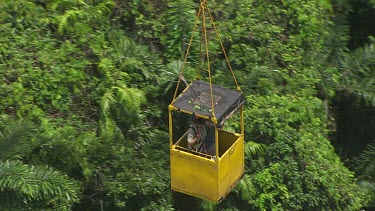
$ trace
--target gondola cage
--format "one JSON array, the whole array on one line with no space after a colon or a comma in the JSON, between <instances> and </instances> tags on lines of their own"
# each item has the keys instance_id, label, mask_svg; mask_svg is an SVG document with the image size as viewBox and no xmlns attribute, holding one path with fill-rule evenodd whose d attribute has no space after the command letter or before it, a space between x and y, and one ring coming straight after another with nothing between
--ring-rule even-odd
<instances>
[{"instance_id":1,"label":"gondola cage","mask_svg":"<svg viewBox=\"0 0 375 211\"><path fill-rule=\"evenodd\" d=\"M196 80L191 83L177 97L177 91L182 77L183 69L182 68L176 89L173 99L168 108L169 116L170 156L171 178L171 186L172 190L180 192L211 201L218 202L222 200L242 178L244 171L244 131L243 106L245 101L244 96L235 78L216 28L213 22L212 17L207 4L207 0L201 0L200 7L198 12L197 19L202 19L205 38L208 68L209 82L201 80ZM187 133L185 132L182 136L175 139L173 133L173 112L179 112L205 119L214 124L215 144L215 155L210 155L203 153L188 150L187 145ZM205 28L205 14L208 13L212 24L213 24L234 79L237 89L233 90L212 84L211 77L208 54L207 39ZM230 132L220 128L221 123L225 121L236 112L239 112L240 132ZM194 30L189 46L190 47L194 32ZM184 63L188 55L187 52ZM195 25L195 30L198 20Z\"/></svg>"}]
</instances>

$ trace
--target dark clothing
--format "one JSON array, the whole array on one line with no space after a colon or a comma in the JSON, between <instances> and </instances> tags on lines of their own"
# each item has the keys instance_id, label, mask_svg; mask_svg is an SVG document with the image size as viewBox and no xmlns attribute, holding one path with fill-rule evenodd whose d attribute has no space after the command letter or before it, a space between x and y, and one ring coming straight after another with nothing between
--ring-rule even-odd
<instances>
[{"instance_id":1,"label":"dark clothing","mask_svg":"<svg viewBox=\"0 0 375 211\"><path fill-rule=\"evenodd\" d=\"M193 124L192 124L187 132L188 149L197 151L209 154L210 155L214 155L216 154L215 141L215 128L213 124L208 123L204 126L200 128L198 128ZM197 134L201 135L200 136L199 141L198 139L196 143L192 143L193 139L197 137Z\"/></svg>"},{"instance_id":2,"label":"dark clothing","mask_svg":"<svg viewBox=\"0 0 375 211\"><path fill-rule=\"evenodd\" d=\"M207 135L207 132L205 127L198 128L193 124L192 124L187 132L188 149L198 151L201 147ZM197 138L199 136L200 138L194 143L193 144L193 139Z\"/></svg>"}]
</instances>

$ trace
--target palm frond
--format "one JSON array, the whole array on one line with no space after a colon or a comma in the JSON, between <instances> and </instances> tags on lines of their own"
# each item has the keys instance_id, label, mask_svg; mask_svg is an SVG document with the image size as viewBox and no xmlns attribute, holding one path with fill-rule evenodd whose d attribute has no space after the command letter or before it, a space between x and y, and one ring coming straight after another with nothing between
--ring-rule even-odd
<instances>
[{"instance_id":1,"label":"palm frond","mask_svg":"<svg viewBox=\"0 0 375 211\"><path fill-rule=\"evenodd\" d=\"M354 52L347 54L341 63L342 74L341 81L343 89L347 90L351 93L355 94L359 99L364 101L371 105L375 106L375 79L375 46L373 43L362 48L357 48Z\"/></svg>"},{"instance_id":2,"label":"palm frond","mask_svg":"<svg viewBox=\"0 0 375 211\"><path fill-rule=\"evenodd\" d=\"M367 145L366 149L355 159L355 170L358 172L360 172L365 175L370 176L373 178L375 178L375 141L374 139L373 143Z\"/></svg>"},{"instance_id":3,"label":"palm frond","mask_svg":"<svg viewBox=\"0 0 375 211\"><path fill-rule=\"evenodd\" d=\"M358 185L361 190L366 194L365 205L367 207L375 207L375 185L374 181L371 181L367 179L362 179L360 178L358 182Z\"/></svg>"},{"instance_id":4,"label":"palm frond","mask_svg":"<svg viewBox=\"0 0 375 211\"><path fill-rule=\"evenodd\" d=\"M58 28L58 32L61 33L66 30L70 23L74 23L85 20L85 21L98 22L103 18L105 14L109 13L115 4L113 1L109 0L104 1L99 3L100 4L92 5L88 4L80 0L78 1L72 3L74 4L64 5L69 7L68 8L63 15L57 16ZM55 3L52 7L53 10L57 10L58 7L63 5L59 3Z\"/></svg>"},{"instance_id":5,"label":"palm frond","mask_svg":"<svg viewBox=\"0 0 375 211\"><path fill-rule=\"evenodd\" d=\"M58 32L61 33L68 27L69 23L68 21L72 21L75 22L78 20L84 18L86 14L81 10L67 10L63 15L57 16L58 26Z\"/></svg>"},{"instance_id":6,"label":"palm frond","mask_svg":"<svg viewBox=\"0 0 375 211\"><path fill-rule=\"evenodd\" d=\"M177 82L182 66L182 61L178 60L177 60L168 64L164 70L162 72L159 79L160 83L160 84L165 85L164 92L164 94L168 92L172 87L174 87Z\"/></svg>"},{"instance_id":7,"label":"palm frond","mask_svg":"<svg viewBox=\"0 0 375 211\"><path fill-rule=\"evenodd\" d=\"M47 205L52 200L61 200L71 204L78 200L77 189L76 184L65 175L47 166L31 166L24 164L19 161L13 161L8 160L4 161L0 161L0 192L4 192L11 191L15 192L18 199L16 199L30 205L34 202L45 201Z\"/></svg>"},{"instance_id":8,"label":"palm frond","mask_svg":"<svg viewBox=\"0 0 375 211\"><path fill-rule=\"evenodd\" d=\"M126 60L125 61L121 63L120 70L127 72L132 72L140 66L142 65L142 62L137 59L133 57L129 57L131 58L126 58Z\"/></svg>"},{"instance_id":9,"label":"palm frond","mask_svg":"<svg viewBox=\"0 0 375 211\"><path fill-rule=\"evenodd\" d=\"M114 65L112 60L108 58L102 58L98 64L98 68L102 77L103 77L107 80L113 79L112 78L112 76L111 72L114 68Z\"/></svg>"},{"instance_id":10,"label":"palm frond","mask_svg":"<svg viewBox=\"0 0 375 211\"><path fill-rule=\"evenodd\" d=\"M116 97L115 97L113 92L109 91L110 92L106 92L102 97L100 103L101 112L106 116L107 116L111 113L111 109L116 103L117 102Z\"/></svg>"},{"instance_id":11,"label":"palm frond","mask_svg":"<svg viewBox=\"0 0 375 211\"><path fill-rule=\"evenodd\" d=\"M101 99L101 114L100 125L101 131L103 131L111 128L118 123L130 125L138 122L141 117L140 112L141 105L146 102L146 98L144 94L141 90L134 88L128 88L122 81L117 81L117 86L113 86L105 93Z\"/></svg>"},{"instance_id":12,"label":"palm frond","mask_svg":"<svg viewBox=\"0 0 375 211\"><path fill-rule=\"evenodd\" d=\"M17 122L12 122L3 126L3 128L0 128L0 159L15 158L19 158L32 148L31 140L29 138L33 133L35 128L30 122L22 121L15 121Z\"/></svg>"},{"instance_id":13,"label":"palm frond","mask_svg":"<svg viewBox=\"0 0 375 211\"><path fill-rule=\"evenodd\" d=\"M236 190L237 191L238 191L241 196L241 198L247 201L252 199L252 198L256 196L256 189L255 189L253 184L252 184L250 176L246 175L244 175L243 179L239 182L237 187Z\"/></svg>"},{"instance_id":14,"label":"palm frond","mask_svg":"<svg viewBox=\"0 0 375 211\"><path fill-rule=\"evenodd\" d=\"M111 10L115 4L114 1L107 0L107 1L102 2L98 4L93 7L90 7L90 8L87 12L92 15L90 15L91 20L94 21L98 20L104 16L102 15L108 14Z\"/></svg>"},{"instance_id":15,"label":"palm frond","mask_svg":"<svg viewBox=\"0 0 375 211\"><path fill-rule=\"evenodd\" d=\"M251 142L246 142L244 146L244 151L245 155L249 157L253 157L263 152L265 147L264 145L259 143L253 142L249 141Z\"/></svg>"},{"instance_id":16,"label":"palm frond","mask_svg":"<svg viewBox=\"0 0 375 211\"><path fill-rule=\"evenodd\" d=\"M133 112L137 112L135 111L140 108L141 104L142 104L147 101L146 100L144 96L144 94L141 90L133 88L128 88L124 86L116 86L112 88L115 90L116 94L117 101L123 106L126 107Z\"/></svg>"}]
</instances>

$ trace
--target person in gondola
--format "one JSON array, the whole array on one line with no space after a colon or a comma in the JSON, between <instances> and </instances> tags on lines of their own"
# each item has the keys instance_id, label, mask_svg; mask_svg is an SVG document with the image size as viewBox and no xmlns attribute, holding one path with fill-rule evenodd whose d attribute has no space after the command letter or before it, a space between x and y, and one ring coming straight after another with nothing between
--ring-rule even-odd
<instances>
[{"instance_id":1,"label":"person in gondola","mask_svg":"<svg viewBox=\"0 0 375 211\"><path fill-rule=\"evenodd\" d=\"M191 125L187 132L187 136L188 148L189 150L193 150L199 152L206 153L205 145L204 141L206 137L207 133L207 131L205 125L205 120L201 118L196 118L198 117L194 118Z\"/></svg>"},{"instance_id":2,"label":"person in gondola","mask_svg":"<svg viewBox=\"0 0 375 211\"><path fill-rule=\"evenodd\" d=\"M201 118L195 117L197 118L194 118L192 123L187 133L188 149L207 154L211 155L215 155L215 137L214 124L205 120Z\"/></svg>"}]
</instances>

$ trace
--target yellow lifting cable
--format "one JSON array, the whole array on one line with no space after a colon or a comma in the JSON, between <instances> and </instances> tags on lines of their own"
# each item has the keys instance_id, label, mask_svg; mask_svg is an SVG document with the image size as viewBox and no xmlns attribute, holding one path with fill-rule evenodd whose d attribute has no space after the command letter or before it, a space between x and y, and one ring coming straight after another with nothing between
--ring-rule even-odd
<instances>
[{"instance_id":1,"label":"yellow lifting cable","mask_svg":"<svg viewBox=\"0 0 375 211\"><path fill-rule=\"evenodd\" d=\"M200 33L200 37L199 48L199 60L202 61L201 59L203 58L201 56L203 55L202 50L202 39L203 29L203 25L202 25ZM197 69L197 73L196 80L200 80L201 79L200 74L200 67L201 69L200 65ZM201 8L200 6L199 8Z\"/></svg>"},{"instance_id":2,"label":"yellow lifting cable","mask_svg":"<svg viewBox=\"0 0 375 211\"><path fill-rule=\"evenodd\" d=\"M208 8L206 0L201 0L202 14L202 20L205 43L206 54L207 64L209 79L210 91L211 101L212 117L215 118L214 105L214 99L212 89L212 81L210 68L210 64L208 46L208 42L206 25L205 16L205 8Z\"/></svg>"},{"instance_id":3,"label":"yellow lifting cable","mask_svg":"<svg viewBox=\"0 0 375 211\"><path fill-rule=\"evenodd\" d=\"M190 49L193 39L198 23L199 17L200 19L200 15L202 12L202 25L204 37L207 64L210 89L211 103L212 112L211 113L213 118L216 119L214 109L214 100L212 88L212 81L210 67L209 51L208 46L208 42L205 11L206 9L208 14L209 14L209 18L214 28L216 34L220 43L221 47L227 63L230 70L235 83L236 87L238 91L242 92L240 86L239 86L228 58L221 39L208 6L207 0L200 0L200 6L198 12L193 30L186 53L177 84L173 99L174 100L176 99L177 93L184 69L189 53ZM200 70L198 70L197 73L197 77L199 80L200 76Z\"/></svg>"},{"instance_id":4,"label":"yellow lifting cable","mask_svg":"<svg viewBox=\"0 0 375 211\"><path fill-rule=\"evenodd\" d=\"M234 74L234 72L232 68L228 58L224 47L221 39L215 24L211 14L210 10L207 5L207 7L208 13L216 34L219 40L220 44L222 48L223 53L227 62L229 68L232 74L232 76L236 85L237 90L241 92L242 92L242 91L238 83Z\"/></svg>"},{"instance_id":5,"label":"yellow lifting cable","mask_svg":"<svg viewBox=\"0 0 375 211\"><path fill-rule=\"evenodd\" d=\"M200 6L196 19L195 24L193 30L192 35L190 39L186 54L182 65L178 80L175 92L174 91L174 96L172 101L173 101L177 98L176 97L180 82L181 82L181 78L183 74L184 68L189 54L191 45L194 37L194 32L195 34L196 29L199 19L201 11L201 7Z\"/></svg>"}]
</instances>

